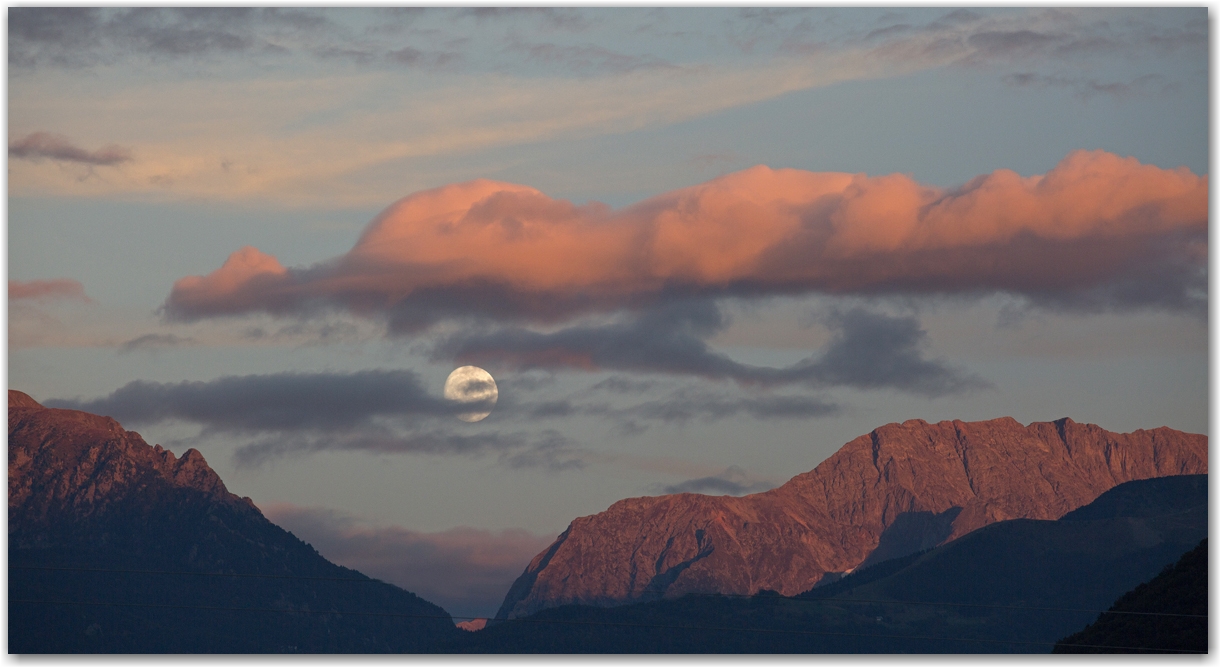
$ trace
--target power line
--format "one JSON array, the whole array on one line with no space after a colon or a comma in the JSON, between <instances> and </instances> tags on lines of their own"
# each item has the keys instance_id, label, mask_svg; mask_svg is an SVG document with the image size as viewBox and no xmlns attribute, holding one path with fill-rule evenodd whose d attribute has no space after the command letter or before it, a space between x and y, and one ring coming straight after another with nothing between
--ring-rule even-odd
<instances>
[{"instance_id":1,"label":"power line","mask_svg":"<svg viewBox=\"0 0 1220 667\"><path fill-rule=\"evenodd\" d=\"M808 603L829 602L904 605L939 606L1041 611L1086 612L1090 613L1180 617L1207 619L1207 615L1158 612L1146 612L1052 607L920 601L836 598L806 598L782 596L777 597L721 593L689 593L685 596L717 597L758 600L790 601ZM164 575L181 575L215 577L286 579L339 581L392 584L373 578L360 579L347 577L322 577L244 573L219 573L205 572L91 568L9 565L9 569L143 574Z\"/></svg>"},{"instance_id":2,"label":"power line","mask_svg":"<svg viewBox=\"0 0 1220 667\"><path fill-rule=\"evenodd\" d=\"M1202 653L1194 650L1083 644L1061 644L1057 642L925 636L795 630L768 628L691 626L555 619L540 619L529 617L511 620L507 622L617 627L711 631L718 632L753 632L758 633L898 639L905 639L1048 646L1058 645L1071 647L1181 653ZM473 620L480 617L467 617L379 612L348 612L313 610L291 610L272 608L256 608L128 603L10 599L10 603L126 607L144 608L260 612L390 617L430 619L456 619Z\"/></svg>"}]
</instances>

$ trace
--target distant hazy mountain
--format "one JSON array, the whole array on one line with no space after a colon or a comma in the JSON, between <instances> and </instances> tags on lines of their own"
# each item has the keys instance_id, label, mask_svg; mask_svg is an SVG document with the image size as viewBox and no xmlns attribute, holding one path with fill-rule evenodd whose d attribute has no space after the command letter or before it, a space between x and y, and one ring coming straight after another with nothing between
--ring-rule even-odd
<instances>
[{"instance_id":1,"label":"distant hazy mountain","mask_svg":"<svg viewBox=\"0 0 1220 667\"><path fill-rule=\"evenodd\" d=\"M137 652L394 652L427 650L435 641L461 634L445 610L405 591L326 561L313 548L266 520L249 499L232 495L199 453L191 448L179 458L107 418L72 410L46 409L22 392L9 391L9 650L14 653Z\"/></svg>"},{"instance_id":2,"label":"distant hazy mountain","mask_svg":"<svg viewBox=\"0 0 1220 667\"><path fill-rule=\"evenodd\" d=\"M1132 480L1207 472L1207 437L1164 428L1119 434L1068 419L1024 426L1010 418L970 423L958 421L930 424L920 420L887 425L850 442L815 468L768 492L741 497L682 494L621 500L600 514L575 519L548 549L536 556L508 593L496 618L513 618L564 604L614 605L698 593L754 594L767 589L791 596L857 568L939 545L998 521L1021 518L1051 520L1087 504L1115 485Z\"/></svg>"},{"instance_id":3,"label":"distant hazy mountain","mask_svg":"<svg viewBox=\"0 0 1220 667\"><path fill-rule=\"evenodd\" d=\"M571 605L547 609L527 617L500 622L447 647L456 651L487 652L626 653L1049 653L1057 639L1087 623L1124 591L1156 574L1207 535L1207 475L1193 475L1129 482L1113 488L1091 504L1056 521L1019 519L994 523L941 546L866 567L830 584L791 598L769 593L741 598L695 594L679 598L609 608ZM1206 614L1206 588L1195 587L1194 595L1201 593Z\"/></svg>"},{"instance_id":4,"label":"distant hazy mountain","mask_svg":"<svg viewBox=\"0 0 1220 667\"><path fill-rule=\"evenodd\" d=\"M1117 613L1103 614L1086 628L1065 638L1055 646L1054 653L1144 653L1173 650L1206 653L1208 649L1208 587L1207 540L1205 539L1154 578L1121 596L1108 611Z\"/></svg>"}]
</instances>

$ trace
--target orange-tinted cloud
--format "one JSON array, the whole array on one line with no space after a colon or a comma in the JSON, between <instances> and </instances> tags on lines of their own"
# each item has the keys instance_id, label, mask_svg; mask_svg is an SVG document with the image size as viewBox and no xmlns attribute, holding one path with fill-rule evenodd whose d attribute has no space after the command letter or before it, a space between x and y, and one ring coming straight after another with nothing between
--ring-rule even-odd
<instances>
[{"instance_id":1,"label":"orange-tinted cloud","mask_svg":"<svg viewBox=\"0 0 1220 667\"><path fill-rule=\"evenodd\" d=\"M66 279L22 281L9 280L8 287L8 296L10 301L41 299L70 299L88 302L89 298L85 294L82 284L76 280Z\"/></svg>"},{"instance_id":2,"label":"orange-tinted cloud","mask_svg":"<svg viewBox=\"0 0 1220 667\"><path fill-rule=\"evenodd\" d=\"M286 269L273 257L246 246L211 275L179 279L165 304L168 317L185 320L247 312L298 313L321 305L386 317L394 329L411 330L454 315L556 321L578 313L648 304L675 294L722 295L760 293L1016 293L1036 301L1106 308L1148 305L1197 309L1205 300L1208 178L1182 169L1164 169L1101 151L1074 151L1045 175L1026 177L1000 169L952 190L925 186L900 173L881 177L756 167L658 196L623 209L553 199L532 188L480 179L409 195L379 214L349 253L314 268Z\"/></svg>"}]
</instances>

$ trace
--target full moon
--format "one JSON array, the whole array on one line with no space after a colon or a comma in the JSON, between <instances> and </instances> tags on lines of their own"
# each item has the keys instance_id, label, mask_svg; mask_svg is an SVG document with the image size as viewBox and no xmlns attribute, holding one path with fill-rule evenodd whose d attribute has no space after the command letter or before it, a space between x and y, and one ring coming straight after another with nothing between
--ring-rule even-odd
<instances>
[{"instance_id":1,"label":"full moon","mask_svg":"<svg viewBox=\"0 0 1220 667\"><path fill-rule=\"evenodd\" d=\"M472 403L489 402L490 406L483 410L458 413L458 418L467 422L478 422L489 415L498 398L498 389L493 377L484 369L473 366L464 366L456 369L448 376L444 388L444 398L460 403Z\"/></svg>"}]
</instances>

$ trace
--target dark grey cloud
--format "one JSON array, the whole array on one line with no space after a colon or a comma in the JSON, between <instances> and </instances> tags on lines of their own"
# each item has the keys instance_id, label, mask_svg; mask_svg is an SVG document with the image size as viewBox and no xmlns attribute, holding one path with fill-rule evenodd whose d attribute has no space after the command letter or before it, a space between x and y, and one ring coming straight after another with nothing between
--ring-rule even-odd
<instances>
[{"instance_id":1,"label":"dark grey cloud","mask_svg":"<svg viewBox=\"0 0 1220 667\"><path fill-rule=\"evenodd\" d=\"M820 356L812 357L785 368L762 367L740 363L710 348L704 339L726 327L727 322L714 302L700 300L671 303L645 312L625 322L604 325L576 326L546 333L520 328L505 328L482 333L458 333L441 342L433 353L439 358L451 357L466 362L522 368L567 367L689 375L713 379L732 379L740 384L768 386L798 384L814 387L847 386L865 389L891 388L934 397L988 386L984 381L922 356L927 337L914 317L897 317L855 309L832 313L825 319L835 336Z\"/></svg>"},{"instance_id":2,"label":"dark grey cloud","mask_svg":"<svg viewBox=\"0 0 1220 667\"><path fill-rule=\"evenodd\" d=\"M119 353L128 353L140 350L146 350L176 347L195 344L196 340L192 338L179 336L175 334L145 334L122 343L119 347Z\"/></svg>"},{"instance_id":3,"label":"dark grey cloud","mask_svg":"<svg viewBox=\"0 0 1220 667\"><path fill-rule=\"evenodd\" d=\"M36 7L16 7L9 10L9 62L12 67L33 67L41 65L80 66L112 63L132 55L158 60L175 59L220 54L276 53L288 50L279 41L314 37L334 31L334 25L318 11L310 9L234 7L54 8Z\"/></svg>"},{"instance_id":4,"label":"dark grey cloud","mask_svg":"<svg viewBox=\"0 0 1220 667\"><path fill-rule=\"evenodd\" d=\"M490 403L454 403L426 392L415 372L372 370L352 373L288 373L224 377L205 382L162 383L134 381L99 399L51 399L43 402L47 407L74 409L113 417L126 424L136 425L174 420L198 424L203 428L198 438L221 437L246 441L235 450L234 461L240 467L256 467L284 457L308 455L323 451L352 451L379 454L414 454L475 457L496 456L500 465L511 468L538 467L557 471L578 469L586 465L586 454L575 442L552 430L509 432L481 429L476 432L453 421L431 419L494 406Z\"/></svg>"},{"instance_id":5,"label":"dark grey cloud","mask_svg":"<svg viewBox=\"0 0 1220 667\"><path fill-rule=\"evenodd\" d=\"M581 31L590 26L584 12L574 8L548 7L474 7L457 10L457 18L472 17L481 22L490 21L516 21L523 20L538 23L549 28L570 31Z\"/></svg>"},{"instance_id":6,"label":"dark grey cloud","mask_svg":"<svg viewBox=\"0 0 1220 667\"><path fill-rule=\"evenodd\" d=\"M686 386L655 397L624 405L619 402L588 400L583 397L517 402L512 399L502 400L498 408L503 411L503 419L537 423L547 420L566 420L580 416L612 421L619 435L634 436L646 431L650 422L685 424L697 420L705 423L746 416L759 420L798 419L811 419L837 415L842 411L839 405L816 396L749 392L736 395L710 391L698 387Z\"/></svg>"},{"instance_id":7,"label":"dark grey cloud","mask_svg":"<svg viewBox=\"0 0 1220 667\"><path fill-rule=\"evenodd\" d=\"M8 150L9 157L35 161L46 159L64 162L78 163L93 166L111 166L130 161L133 157L128 149L115 145L110 145L91 151L76 146L66 136L45 132L35 132L21 138L11 141Z\"/></svg>"},{"instance_id":8,"label":"dark grey cloud","mask_svg":"<svg viewBox=\"0 0 1220 667\"><path fill-rule=\"evenodd\" d=\"M542 468L555 471L580 469L587 465L586 454L571 440L552 430L546 430L540 433L500 432L481 432L477 434L463 434L439 429L405 432L385 427L362 425L343 430L325 433L285 431L258 438L237 448L233 457L237 467L254 468L284 457L309 455L325 451L360 452L387 455L425 455L479 457L496 454L500 465L510 468Z\"/></svg>"},{"instance_id":9,"label":"dark grey cloud","mask_svg":"<svg viewBox=\"0 0 1220 667\"><path fill-rule=\"evenodd\" d=\"M250 326L241 330L241 337L250 341L264 341L291 342L301 344L328 344L357 341L361 339L360 328L350 322L321 320L319 321L298 321L269 330L260 326Z\"/></svg>"},{"instance_id":10,"label":"dark grey cloud","mask_svg":"<svg viewBox=\"0 0 1220 667\"><path fill-rule=\"evenodd\" d=\"M775 488L776 484L763 480L752 480L743 469L737 466L731 466L718 475L688 480L677 484L662 487L661 492L665 494L690 493L699 493L713 495L732 495L736 496L766 491Z\"/></svg>"},{"instance_id":11,"label":"dark grey cloud","mask_svg":"<svg viewBox=\"0 0 1220 667\"><path fill-rule=\"evenodd\" d=\"M608 411L608 415L633 420L641 419L683 423L692 420L713 421L745 415L762 420L787 419L804 419L831 416L840 413L840 406L815 397L786 395L760 395L728 397L699 390L679 390L664 398L645 402L626 408Z\"/></svg>"},{"instance_id":12,"label":"dark grey cloud","mask_svg":"<svg viewBox=\"0 0 1220 667\"><path fill-rule=\"evenodd\" d=\"M1004 76L1002 80L1005 84L1016 87L1057 88L1069 89L1079 96L1085 98L1101 95L1107 95L1118 97L1144 92L1150 92L1157 83L1162 90L1169 85L1165 77L1155 74L1143 75L1125 82L1118 81L1108 82L1082 77L1068 77L1053 75L1044 75L1033 72L1019 72Z\"/></svg>"},{"instance_id":13,"label":"dark grey cloud","mask_svg":"<svg viewBox=\"0 0 1220 667\"><path fill-rule=\"evenodd\" d=\"M1069 39L1069 35L1033 31L1026 29L1020 30L996 31L983 31L972 34L966 40L968 45L990 57L1011 57L1017 55L1027 55L1045 48L1053 44L1060 44Z\"/></svg>"},{"instance_id":14,"label":"dark grey cloud","mask_svg":"<svg viewBox=\"0 0 1220 667\"><path fill-rule=\"evenodd\" d=\"M598 382L590 387L591 390L604 390L619 393L638 393L652 388L656 383L650 380L641 380L625 376L612 376Z\"/></svg>"},{"instance_id":15,"label":"dark grey cloud","mask_svg":"<svg viewBox=\"0 0 1220 667\"><path fill-rule=\"evenodd\" d=\"M202 424L208 432L315 431L331 432L369 424L377 417L431 416L452 415L484 406L473 404L456 404L429 393L422 387L416 374L405 370L371 370L346 374L332 373L289 373L222 377L214 380L174 383L133 381L102 398L91 400L52 399L45 403L48 407L69 408L110 416L122 422L137 424L173 420Z\"/></svg>"},{"instance_id":16,"label":"dark grey cloud","mask_svg":"<svg viewBox=\"0 0 1220 667\"><path fill-rule=\"evenodd\" d=\"M913 30L913 26L906 23L900 23L873 30L864 37L864 41L869 41L888 38L898 35L906 34Z\"/></svg>"},{"instance_id":17,"label":"dark grey cloud","mask_svg":"<svg viewBox=\"0 0 1220 667\"><path fill-rule=\"evenodd\" d=\"M1163 54L1189 48L1206 49L1207 33L1201 13L1193 15L1186 9L1177 10L1183 22L1176 27L1163 20L1159 24L1140 19L1137 11L1115 16L1096 10L1029 9L1023 16L1006 12L996 13L957 9L922 24L895 17L884 26L848 38L846 42L875 49L874 54L888 58L931 57L949 59L961 65L1010 65L1018 61L1027 67L1038 63L1081 64L1081 59L1151 51ZM1172 16L1162 10L1161 19Z\"/></svg>"},{"instance_id":18,"label":"dark grey cloud","mask_svg":"<svg viewBox=\"0 0 1220 667\"><path fill-rule=\"evenodd\" d=\"M674 67L673 64L655 56L644 54L624 53L600 46L587 44L571 45L548 43L532 43L516 42L508 48L525 55L528 60L537 63L560 66L564 70L587 74L604 73L623 73L643 69Z\"/></svg>"},{"instance_id":19,"label":"dark grey cloud","mask_svg":"<svg viewBox=\"0 0 1220 667\"><path fill-rule=\"evenodd\" d=\"M462 55L457 51L422 50L409 45L386 52L385 58L395 64L427 68L439 68L454 64L462 60Z\"/></svg>"}]
</instances>

